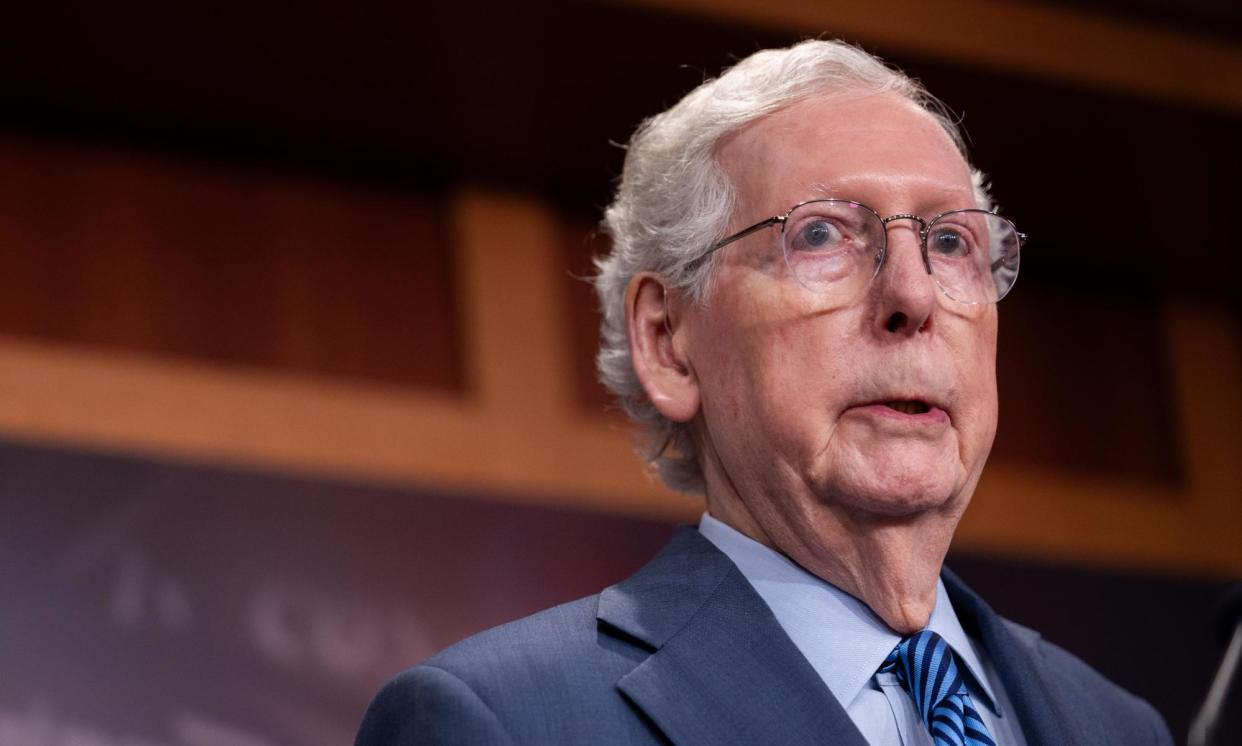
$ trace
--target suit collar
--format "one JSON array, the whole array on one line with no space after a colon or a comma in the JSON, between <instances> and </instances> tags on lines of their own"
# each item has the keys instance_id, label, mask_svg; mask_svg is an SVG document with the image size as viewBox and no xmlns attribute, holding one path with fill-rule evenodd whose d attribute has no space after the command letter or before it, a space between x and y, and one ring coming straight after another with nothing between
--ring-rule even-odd
<instances>
[{"instance_id":1,"label":"suit collar","mask_svg":"<svg viewBox=\"0 0 1242 746\"><path fill-rule=\"evenodd\" d=\"M636 573L601 593L597 615L599 620L654 650L660 648L690 620L733 568L732 563L693 528L683 526L664 549Z\"/></svg>"},{"instance_id":2,"label":"suit collar","mask_svg":"<svg viewBox=\"0 0 1242 746\"><path fill-rule=\"evenodd\" d=\"M813 574L780 552L758 542L705 513L699 523L699 532L730 558L771 609L784 630L816 670L839 701L848 707L864 689L870 687L876 671L902 638L860 600ZM937 582L937 597L927 628L940 634L955 651L958 661L975 681L975 703L997 712L996 698L974 646L960 623L943 582ZM834 631L830 637L821 634L826 628Z\"/></svg>"},{"instance_id":3,"label":"suit collar","mask_svg":"<svg viewBox=\"0 0 1242 746\"><path fill-rule=\"evenodd\" d=\"M601 594L598 617L605 626L648 647L653 653L617 683L619 690L642 711L675 743L705 743L866 744L846 713L780 627L775 617L730 560L691 527L679 532L667 548L639 572Z\"/></svg>"}]
</instances>

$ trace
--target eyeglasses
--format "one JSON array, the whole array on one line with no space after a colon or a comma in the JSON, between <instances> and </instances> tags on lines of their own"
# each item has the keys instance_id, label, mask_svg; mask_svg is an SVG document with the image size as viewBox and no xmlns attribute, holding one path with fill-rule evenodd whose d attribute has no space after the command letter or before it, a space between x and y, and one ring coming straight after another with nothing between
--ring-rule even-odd
<instances>
[{"instance_id":1,"label":"eyeglasses","mask_svg":"<svg viewBox=\"0 0 1242 746\"><path fill-rule=\"evenodd\" d=\"M944 212L928 220L910 213L882 217L871 208L851 200L819 199L799 203L783 215L770 217L713 244L698 261L729 244L771 226L781 224L781 240L785 263L793 278L809 290L826 294L836 306L852 303L882 268L887 248L887 224L907 219L918 223L922 257L925 268L948 298L963 304L997 303L1012 289L1018 275L1020 250L1027 237L1005 218L983 209L963 209Z\"/></svg>"}]
</instances>

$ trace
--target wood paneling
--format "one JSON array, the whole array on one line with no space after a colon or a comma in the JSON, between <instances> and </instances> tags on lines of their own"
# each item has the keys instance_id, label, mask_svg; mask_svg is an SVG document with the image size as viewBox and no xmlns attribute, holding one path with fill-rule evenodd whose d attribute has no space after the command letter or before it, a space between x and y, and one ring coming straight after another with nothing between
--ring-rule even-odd
<instances>
[{"instance_id":1,"label":"wood paneling","mask_svg":"<svg viewBox=\"0 0 1242 746\"><path fill-rule=\"evenodd\" d=\"M698 501L662 490L633 454L629 429L585 417L571 393L572 372L560 284L562 226L553 211L534 200L482 191L459 194L449 208L455 250L465 384L463 392L419 389L387 383L188 362L13 338L0 338L0 430L40 441L68 442L143 453L165 453L187 459L274 466L322 474L342 474L365 480L396 481L462 490L486 490L516 500L560 504L668 519L692 517Z\"/></svg>"},{"instance_id":2,"label":"wood paneling","mask_svg":"<svg viewBox=\"0 0 1242 746\"><path fill-rule=\"evenodd\" d=\"M610 242L597 225L584 218L566 217L562 229L563 265L568 268L563 274L562 292L566 303L566 317L571 340L574 392L584 413L615 417L618 422L625 422L625 416L614 398L598 379L595 357L598 352L602 317L598 299L590 280L595 274L594 259L607 253L610 248Z\"/></svg>"},{"instance_id":3,"label":"wood paneling","mask_svg":"<svg viewBox=\"0 0 1242 746\"><path fill-rule=\"evenodd\" d=\"M616 419L585 411L574 377L565 288L558 283L567 230L548 205L487 190L459 193L451 208L458 261L466 388L462 393L438 392L276 372L238 369L7 338L0 339L0 430L14 437L348 476L495 495L532 504L561 505L669 520L693 518L702 503L661 488L634 455L631 430ZM1087 472L1028 461L1002 459L988 467L954 546L1009 555L1209 574L1242 574L1242 520L1236 495L1242 490L1242 391L1242 347L1235 318L1219 306L1166 303L1159 314L1175 420L1175 441L1184 469L1178 484L1106 470Z\"/></svg>"},{"instance_id":4,"label":"wood paneling","mask_svg":"<svg viewBox=\"0 0 1242 746\"><path fill-rule=\"evenodd\" d=\"M442 202L432 194L383 192L290 177L111 152L0 139L0 318L0 332L215 362L374 379L411 385L453 389L459 382L451 288L451 261Z\"/></svg>"},{"instance_id":5,"label":"wood paneling","mask_svg":"<svg viewBox=\"0 0 1242 746\"><path fill-rule=\"evenodd\" d=\"M1109 478L1141 480L1175 485L1181 477L1181 455L1168 376L1160 302L1153 298L1120 296L1102 297L1085 288L1079 294L1051 294L1041 287L1019 284L1000 306L998 377L1001 394L1000 424L991 459L996 462L1056 469Z\"/></svg>"}]
</instances>

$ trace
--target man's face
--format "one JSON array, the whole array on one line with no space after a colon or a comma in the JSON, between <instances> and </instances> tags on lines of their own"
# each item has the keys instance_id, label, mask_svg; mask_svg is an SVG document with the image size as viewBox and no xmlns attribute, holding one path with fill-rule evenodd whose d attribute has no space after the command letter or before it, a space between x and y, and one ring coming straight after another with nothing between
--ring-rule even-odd
<instances>
[{"instance_id":1,"label":"man's face","mask_svg":"<svg viewBox=\"0 0 1242 746\"><path fill-rule=\"evenodd\" d=\"M791 278L782 257L780 226L764 229L721 250L706 307L682 306L685 352L698 384L702 407L695 424L704 447L710 506L716 513L720 498L738 501L768 536L824 520L826 514L886 520L932 511L956 521L967 505L993 440L997 415L995 364L997 318L994 305L966 306L946 298L926 271L920 253L917 222L901 219L888 225L888 251L881 271L853 303L837 307ZM906 212L928 218L948 210L976 206L968 167L948 136L931 117L896 95L840 100L809 99L765 118L724 142L717 157L739 193L731 232L811 198L830 197L862 202L884 216Z\"/></svg>"}]
</instances>

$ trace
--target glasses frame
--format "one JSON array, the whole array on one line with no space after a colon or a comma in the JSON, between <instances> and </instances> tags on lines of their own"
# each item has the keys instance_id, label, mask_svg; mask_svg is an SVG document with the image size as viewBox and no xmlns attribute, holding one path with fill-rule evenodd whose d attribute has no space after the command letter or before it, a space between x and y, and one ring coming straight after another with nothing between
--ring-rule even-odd
<instances>
[{"instance_id":1,"label":"glasses frame","mask_svg":"<svg viewBox=\"0 0 1242 746\"><path fill-rule=\"evenodd\" d=\"M939 221L950 215L965 213L983 213L1002 220L1010 226L1017 237L1019 251L1025 245L1028 235L1019 231L1009 219L995 212L978 208L961 208L942 212L929 219L910 213L900 213L884 217L867 205L849 199L817 198L798 202L783 214L769 217L724 238L716 242L691 263L701 263L718 250L752 234L777 224L781 226L782 243L788 221L793 212L809 204L824 203L846 204L867 210L877 218L884 229L883 240L876 259L876 266L872 278L881 270L887 254L888 242L887 228L890 223L901 220L911 220L917 222L920 227L918 232L922 259L928 274L935 278L930 263L927 243L931 228ZM956 302L968 305L995 303L1004 298L1016 283L1016 275L1006 292L993 301L962 301L952 297L937 280L937 285L945 295ZM990 271L994 273L1004 262L998 259L991 264Z\"/></svg>"}]
</instances>

